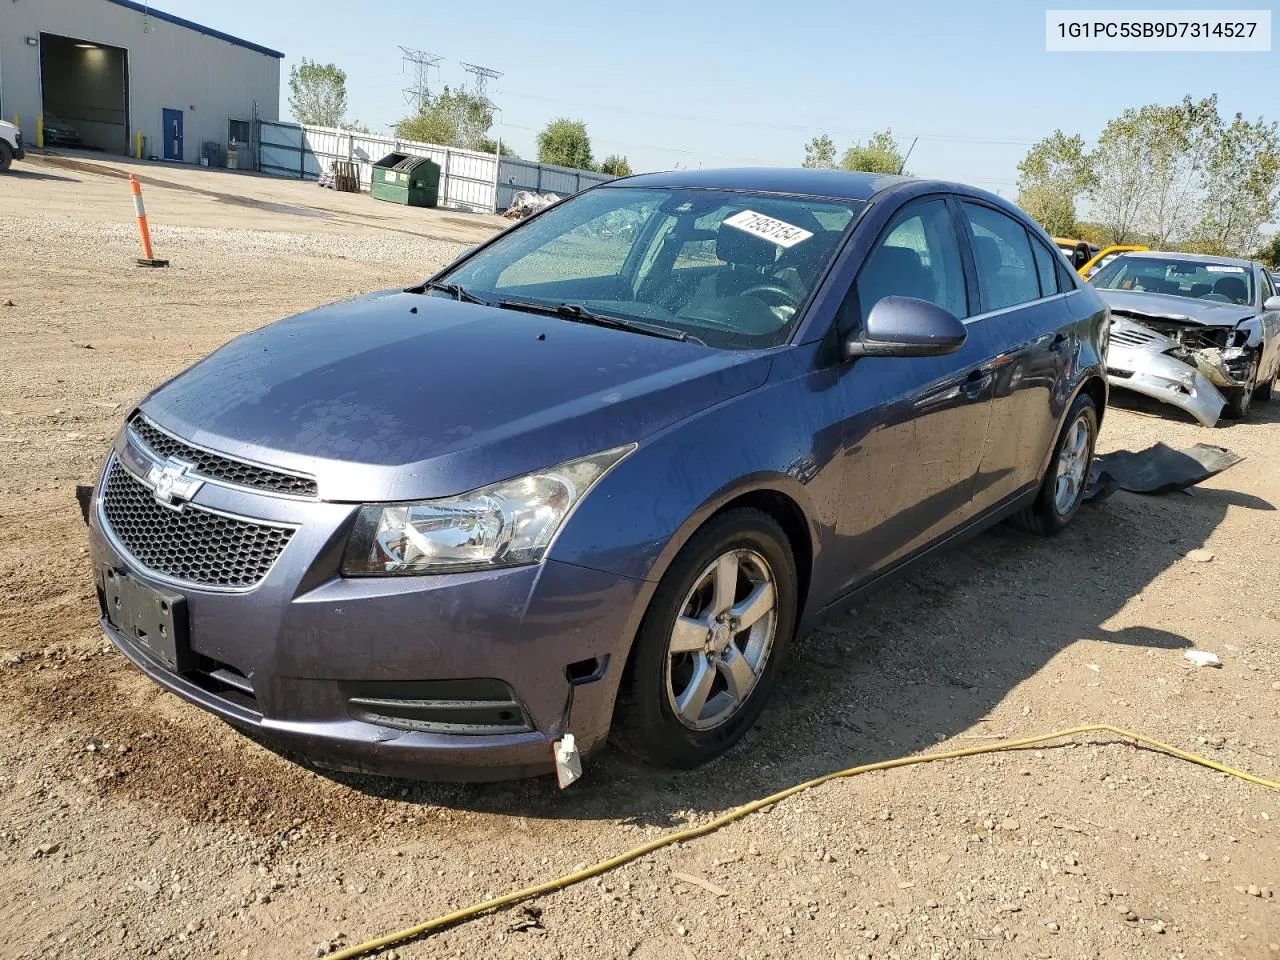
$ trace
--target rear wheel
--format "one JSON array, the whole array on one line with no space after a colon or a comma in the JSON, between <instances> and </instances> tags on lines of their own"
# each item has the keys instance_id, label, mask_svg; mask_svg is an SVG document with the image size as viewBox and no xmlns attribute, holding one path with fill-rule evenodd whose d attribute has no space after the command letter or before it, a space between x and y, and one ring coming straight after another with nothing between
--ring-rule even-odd
<instances>
[{"instance_id":1,"label":"rear wheel","mask_svg":"<svg viewBox=\"0 0 1280 960\"><path fill-rule=\"evenodd\" d=\"M7 142L0 140L0 173L8 170L12 162L12 151Z\"/></svg>"},{"instance_id":2,"label":"rear wheel","mask_svg":"<svg viewBox=\"0 0 1280 960\"><path fill-rule=\"evenodd\" d=\"M615 716L613 739L625 749L657 765L681 768L695 767L727 751L757 719L774 685L795 626L798 588L795 564L786 535L770 516L754 509L736 509L711 519L684 547L657 588L640 629Z\"/></svg>"},{"instance_id":3,"label":"rear wheel","mask_svg":"<svg viewBox=\"0 0 1280 960\"><path fill-rule=\"evenodd\" d=\"M1070 408L1039 492L1033 504L1014 516L1012 520L1018 527L1043 536L1051 536L1066 528L1074 518L1083 501L1098 431L1097 408L1088 393L1080 393Z\"/></svg>"}]
</instances>

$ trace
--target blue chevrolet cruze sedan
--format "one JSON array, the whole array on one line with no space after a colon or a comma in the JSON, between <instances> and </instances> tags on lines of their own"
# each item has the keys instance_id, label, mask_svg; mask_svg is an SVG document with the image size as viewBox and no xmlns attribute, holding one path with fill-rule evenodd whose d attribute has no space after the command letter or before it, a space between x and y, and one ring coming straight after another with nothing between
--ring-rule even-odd
<instances>
[{"instance_id":1,"label":"blue chevrolet cruze sedan","mask_svg":"<svg viewBox=\"0 0 1280 960\"><path fill-rule=\"evenodd\" d=\"M1001 198L959 184L820 170L726 170L643 175L601 185L551 206L466 254L427 282L322 307L241 336L148 395L120 429L87 508L103 629L130 660L166 688L252 734L330 768L456 779L512 777L550 770L554 745L570 733L584 752L612 740L655 764L691 768L729 749L764 709L794 636L836 603L881 583L937 549L1008 517L1042 535L1062 530L1078 511L1105 402L1106 307L1029 217Z\"/></svg>"}]
</instances>

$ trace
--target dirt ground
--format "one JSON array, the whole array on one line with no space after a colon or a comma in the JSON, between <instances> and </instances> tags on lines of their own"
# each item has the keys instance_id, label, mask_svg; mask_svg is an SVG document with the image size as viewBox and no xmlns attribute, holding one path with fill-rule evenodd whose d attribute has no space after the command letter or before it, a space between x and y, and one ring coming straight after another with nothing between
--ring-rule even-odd
<instances>
[{"instance_id":1,"label":"dirt ground","mask_svg":"<svg viewBox=\"0 0 1280 960\"><path fill-rule=\"evenodd\" d=\"M121 418L141 394L238 333L325 301L417 279L493 229L496 218L403 208L253 176L139 165L158 248L170 269L140 270L123 164L33 158L0 182L0 958L309 957L568 871L812 776L866 762L1101 721L1127 726L1262 776L1280 777L1280 522L1280 402L1257 407L1249 423L1210 430L1148 409L1111 409L1102 430L1103 448L1219 442L1248 458L1188 496L1112 496L1052 542L999 528L802 638L763 721L731 755L695 773L653 772L611 752L587 761L585 780L561 794L548 779L468 787L319 774L274 755L149 682L101 638L73 485L92 481ZM838 781L588 883L394 950L400 958L956 958L1280 958L1280 794L1100 736L1091 743L954 761ZM1222 669L1194 669L1182 655L1191 646L1219 654Z\"/></svg>"}]
</instances>

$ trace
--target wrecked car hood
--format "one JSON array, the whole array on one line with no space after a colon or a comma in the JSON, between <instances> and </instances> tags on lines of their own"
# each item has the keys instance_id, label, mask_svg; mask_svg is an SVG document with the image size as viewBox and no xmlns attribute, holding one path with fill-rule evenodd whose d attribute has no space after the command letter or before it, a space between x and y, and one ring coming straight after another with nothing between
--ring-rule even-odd
<instances>
[{"instance_id":1,"label":"wrecked car hood","mask_svg":"<svg viewBox=\"0 0 1280 960\"><path fill-rule=\"evenodd\" d=\"M1253 317L1256 311L1247 306L1203 300L1164 294L1105 289L1098 289L1097 293L1111 309L1113 314L1199 324L1207 326L1234 327L1243 320Z\"/></svg>"}]
</instances>

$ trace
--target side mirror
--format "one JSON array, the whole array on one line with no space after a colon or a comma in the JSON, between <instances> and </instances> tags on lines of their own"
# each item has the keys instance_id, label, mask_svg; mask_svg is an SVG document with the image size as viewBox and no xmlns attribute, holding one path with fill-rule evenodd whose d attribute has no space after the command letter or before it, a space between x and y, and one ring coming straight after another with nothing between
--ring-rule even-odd
<instances>
[{"instance_id":1,"label":"side mirror","mask_svg":"<svg viewBox=\"0 0 1280 960\"><path fill-rule=\"evenodd\" d=\"M1263 304L1263 309L1267 311L1280 311L1280 295L1269 297Z\"/></svg>"},{"instance_id":2,"label":"side mirror","mask_svg":"<svg viewBox=\"0 0 1280 960\"><path fill-rule=\"evenodd\" d=\"M944 355L959 350L968 336L964 324L947 310L931 302L915 298L892 295L883 298L872 307L863 329L849 336L843 344L843 355L845 360L863 356L884 356L903 357Z\"/></svg>"}]
</instances>

